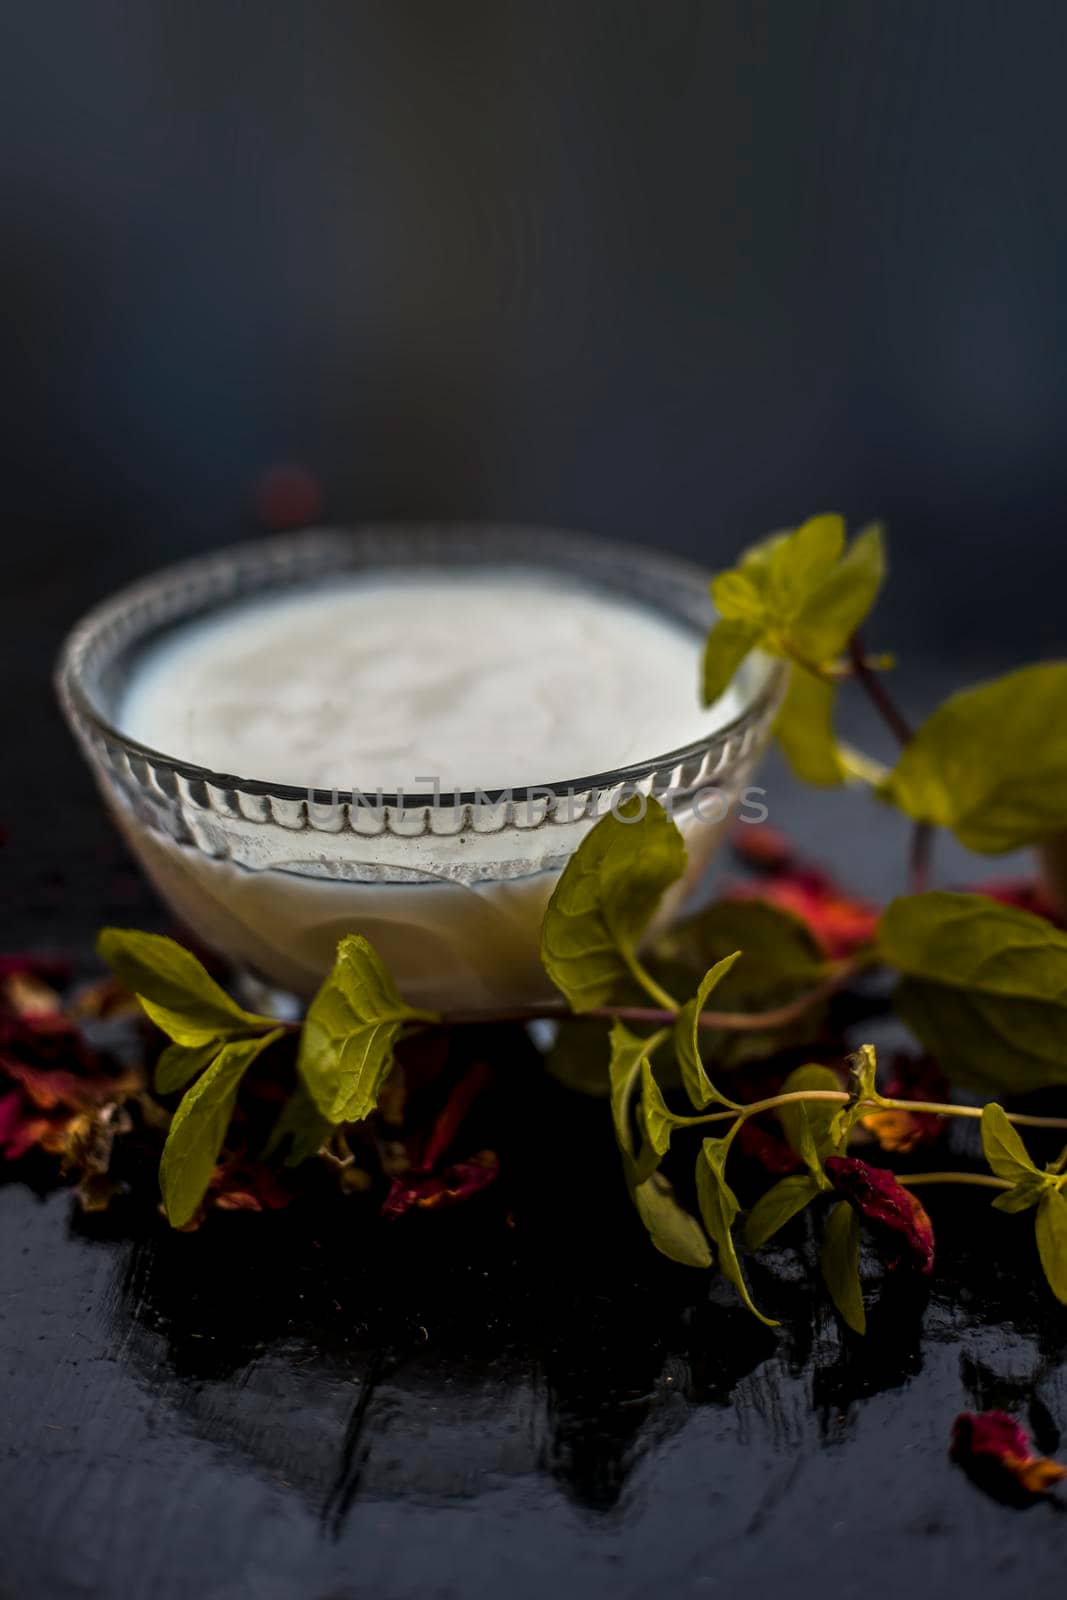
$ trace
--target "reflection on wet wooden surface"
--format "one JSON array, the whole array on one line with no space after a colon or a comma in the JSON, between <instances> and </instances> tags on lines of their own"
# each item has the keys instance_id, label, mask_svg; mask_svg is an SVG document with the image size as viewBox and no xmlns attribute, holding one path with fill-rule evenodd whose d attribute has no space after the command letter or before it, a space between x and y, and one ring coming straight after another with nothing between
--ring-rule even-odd
<instances>
[{"instance_id":1,"label":"reflection on wet wooden surface","mask_svg":"<svg viewBox=\"0 0 1067 1600\"><path fill-rule=\"evenodd\" d=\"M531 1597L555 1585L584 1594L729 1591L744 1583L870 1595L942 1593L946 1582L979 1587L994 1573L1018 1587L1058 1574L1067 1545L1067 1527L1047 1504L1022 1513L991 1503L946 1458L950 1426L961 1407L1006 1405L1022 1414L1043 1450L1055 1450L1067 1406L1061 1357L1067 1314L1053 1310L1012 1220L995 1215L974 1233L972 1194L932 1196L941 1264L928 1293L887 1279L863 1342L842 1332L812 1280L804 1218L752 1270L762 1303L783 1321L776 1332L754 1323L720 1280L673 1267L650 1252L622 1194L601 1106L546 1089L530 1109L530 1155L498 1195L463 1210L368 1226L352 1208L217 1217L196 1236L173 1235L145 1213L78 1218L63 1191L41 1198L14 1184L0 1193L4 1216L3 1331L7 1383L3 1500L13 1529L5 1556L11 1594L264 1596L466 1594L497 1582Z\"/></svg>"}]
</instances>

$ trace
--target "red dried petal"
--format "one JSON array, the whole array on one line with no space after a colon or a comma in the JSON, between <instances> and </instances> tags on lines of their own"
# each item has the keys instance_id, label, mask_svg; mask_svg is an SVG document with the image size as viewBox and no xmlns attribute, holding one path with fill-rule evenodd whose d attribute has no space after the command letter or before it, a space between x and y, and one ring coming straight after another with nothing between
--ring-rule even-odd
<instances>
[{"instance_id":1,"label":"red dried petal","mask_svg":"<svg viewBox=\"0 0 1067 1600\"><path fill-rule=\"evenodd\" d=\"M756 870L771 873L780 873L787 869L794 860L793 846L787 836L779 830L766 824L748 824L737 825L732 837L732 844L735 852L745 864Z\"/></svg>"},{"instance_id":2,"label":"red dried petal","mask_svg":"<svg viewBox=\"0 0 1067 1600\"><path fill-rule=\"evenodd\" d=\"M888 1266L893 1270L905 1260L925 1276L932 1271L934 1259L934 1235L930 1219L917 1197L898 1182L891 1172L873 1167L855 1157L828 1157L825 1163L825 1170L836 1190L849 1201L867 1224L879 1245Z\"/></svg>"},{"instance_id":3,"label":"red dried petal","mask_svg":"<svg viewBox=\"0 0 1067 1600\"><path fill-rule=\"evenodd\" d=\"M499 1174L499 1160L493 1151L482 1151L465 1161L455 1163L440 1174L410 1175L395 1180L382 1206L382 1216L394 1219L413 1209L440 1209L462 1202L492 1183Z\"/></svg>"},{"instance_id":4,"label":"red dried petal","mask_svg":"<svg viewBox=\"0 0 1067 1600\"><path fill-rule=\"evenodd\" d=\"M943 1136L946 1119L935 1113L888 1110L873 1112L860 1119L861 1125L874 1136L883 1150L905 1155L921 1146L935 1143ZM898 1053L890 1061L883 1091L887 1098L939 1102L949 1098L949 1085L931 1057Z\"/></svg>"},{"instance_id":5,"label":"red dried petal","mask_svg":"<svg viewBox=\"0 0 1067 1600\"><path fill-rule=\"evenodd\" d=\"M954 1459L980 1474L992 1472L1007 1474L1027 1495L1042 1495L1055 1483L1067 1477L1067 1466L1033 1452L1031 1441L1023 1428L1009 1415L1000 1410L982 1413L961 1413L954 1421L950 1451Z\"/></svg>"},{"instance_id":6,"label":"red dried petal","mask_svg":"<svg viewBox=\"0 0 1067 1600\"><path fill-rule=\"evenodd\" d=\"M474 1064L454 1086L442 1110L437 1117L427 1139L421 1158L417 1163L418 1169L424 1172L431 1171L448 1151L467 1116L474 1101L485 1088L491 1076L487 1063L479 1062Z\"/></svg>"},{"instance_id":7,"label":"red dried petal","mask_svg":"<svg viewBox=\"0 0 1067 1600\"><path fill-rule=\"evenodd\" d=\"M829 957L836 958L846 957L873 940L879 913L869 902L844 895L822 873L806 870L776 877L759 884L732 886L728 892L729 898L762 900L793 915L806 924L813 936Z\"/></svg>"},{"instance_id":8,"label":"red dried petal","mask_svg":"<svg viewBox=\"0 0 1067 1600\"><path fill-rule=\"evenodd\" d=\"M922 1144L931 1142L940 1136L942 1119L934 1115L895 1109L887 1109L872 1112L860 1118L860 1124L874 1139L881 1149L889 1153L908 1154Z\"/></svg>"},{"instance_id":9,"label":"red dried petal","mask_svg":"<svg viewBox=\"0 0 1067 1600\"><path fill-rule=\"evenodd\" d=\"M34 971L25 969L16 969L3 977L0 989L3 1005L8 1012L21 1020L37 1020L64 1016L62 1002L56 990Z\"/></svg>"},{"instance_id":10,"label":"red dried petal","mask_svg":"<svg viewBox=\"0 0 1067 1600\"><path fill-rule=\"evenodd\" d=\"M779 1137L759 1125L753 1117L742 1122L735 1138L735 1144L743 1154L756 1161L768 1172L778 1175L788 1174L797 1171L804 1164L785 1139Z\"/></svg>"},{"instance_id":11,"label":"red dried petal","mask_svg":"<svg viewBox=\"0 0 1067 1600\"><path fill-rule=\"evenodd\" d=\"M17 1160L36 1144L41 1126L48 1127L45 1119L35 1118L31 1119L26 1116L23 1097L18 1089L14 1089L0 1098L0 1149L7 1160Z\"/></svg>"},{"instance_id":12,"label":"red dried petal","mask_svg":"<svg viewBox=\"0 0 1067 1600\"><path fill-rule=\"evenodd\" d=\"M294 1198L294 1191L285 1185L274 1170L261 1162L233 1162L216 1168L205 1198L205 1207L227 1211L240 1210L257 1212L282 1209L288 1206Z\"/></svg>"},{"instance_id":13,"label":"red dried petal","mask_svg":"<svg viewBox=\"0 0 1067 1600\"><path fill-rule=\"evenodd\" d=\"M59 1069L42 1069L3 1057L0 1061L0 1070L20 1086L29 1102L41 1110L52 1110L61 1107L77 1112L88 1111L115 1100L122 1100L142 1087L140 1074L128 1073L118 1078L102 1072L91 1075L73 1073Z\"/></svg>"}]
</instances>

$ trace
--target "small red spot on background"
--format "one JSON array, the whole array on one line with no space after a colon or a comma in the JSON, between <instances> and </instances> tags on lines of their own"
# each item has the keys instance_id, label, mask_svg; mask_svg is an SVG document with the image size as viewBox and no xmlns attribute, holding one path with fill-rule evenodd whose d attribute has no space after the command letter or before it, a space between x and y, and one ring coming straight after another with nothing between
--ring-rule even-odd
<instances>
[{"instance_id":1,"label":"small red spot on background","mask_svg":"<svg viewBox=\"0 0 1067 1600\"><path fill-rule=\"evenodd\" d=\"M261 475L254 488L254 502L258 519L268 528L278 530L302 527L316 521L322 513L324 499L322 487L318 479L308 468L296 463L284 463L271 466Z\"/></svg>"}]
</instances>

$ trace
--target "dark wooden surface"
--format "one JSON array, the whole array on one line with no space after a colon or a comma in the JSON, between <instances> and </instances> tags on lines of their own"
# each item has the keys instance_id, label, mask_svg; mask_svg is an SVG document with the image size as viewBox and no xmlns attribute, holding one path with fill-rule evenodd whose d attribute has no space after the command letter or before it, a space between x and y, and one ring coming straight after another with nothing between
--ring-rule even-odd
<instances>
[{"instance_id":1,"label":"dark wooden surface","mask_svg":"<svg viewBox=\"0 0 1067 1600\"><path fill-rule=\"evenodd\" d=\"M66 1191L38 1195L18 1182L1 1188L0 1336L5 1384L0 1423L0 1592L6 1600L205 1596L217 1600L509 1595L814 1594L933 1597L946 1593L1019 1593L1063 1579L1067 1526L1052 1506L1015 1511L986 1499L946 1457L951 1420L962 1407L1008 1403L1052 1450L1067 1419L1063 1356L1067 1322L1040 1284L1028 1232L971 1194L931 1193L940 1262L927 1299L897 1284L879 1301L866 1342L843 1335L812 1279L804 1221L752 1273L759 1295L784 1324L775 1334L754 1324L722 1281L673 1267L651 1253L623 1195L604 1108L548 1085L516 1043L512 1092L502 1114L503 1185L466 1210L369 1227L355 1209L217 1218L197 1236L172 1236L150 1212L122 1206L102 1219L79 1218ZM119 852L37 683L42 719L24 732L50 803L8 817L9 941L87 954L92 927L106 918L157 925L160 913ZM900 883L901 830L853 796L805 796L772 763L766 774L772 816L873 893L888 894ZM947 669L916 669L903 688L914 709L945 687ZM943 850L941 881L973 874L975 863ZM862 713L853 731L878 742Z\"/></svg>"}]
</instances>

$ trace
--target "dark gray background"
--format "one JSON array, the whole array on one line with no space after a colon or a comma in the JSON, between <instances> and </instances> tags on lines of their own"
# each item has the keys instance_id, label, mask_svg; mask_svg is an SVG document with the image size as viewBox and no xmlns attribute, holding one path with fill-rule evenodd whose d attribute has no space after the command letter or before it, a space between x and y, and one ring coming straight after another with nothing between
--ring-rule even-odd
<instances>
[{"instance_id":1,"label":"dark gray background","mask_svg":"<svg viewBox=\"0 0 1067 1600\"><path fill-rule=\"evenodd\" d=\"M9 419L8 523L16 561L12 580L48 640L84 599L129 572L249 528L255 482L273 462L300 461L318 478L330 516L486 516L580 525L724 562L741 542L822 507L889 520L896 568L883 631L901 648L987 653L994 628L1008 658L1060 649L1067 386L1064 371L1065 144L1062 99L1067 13L1055 0L677 0L564 3L339 3L38 0L8 8L0 45L6 80L0 138Z\"/></svg>"}]
</instances>

